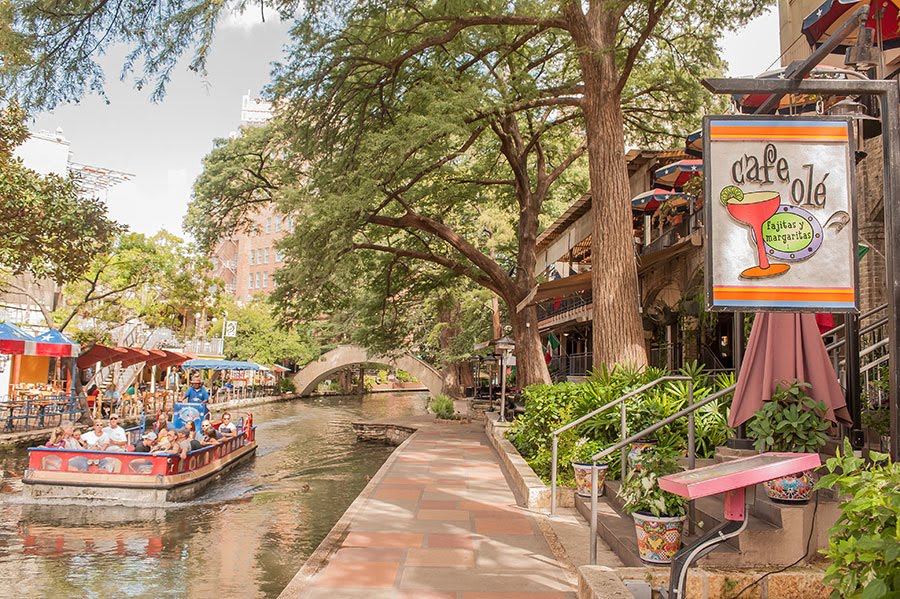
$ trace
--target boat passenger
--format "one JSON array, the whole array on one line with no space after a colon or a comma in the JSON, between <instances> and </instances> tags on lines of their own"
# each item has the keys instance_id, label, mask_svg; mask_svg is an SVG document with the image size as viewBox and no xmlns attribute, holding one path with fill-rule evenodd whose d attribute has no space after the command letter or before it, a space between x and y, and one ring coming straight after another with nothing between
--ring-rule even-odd
<instances>
[{"instance_id":1,"label":"boat passenger","mask_svg":"<svg viewBox=\"0 0 900 599\"><path fill-rule=\"evenodd\" d=\"M173 446L173 439L168 430L164 429L159 432L157 441L152 450L153 454L162 453L172 453L176 450Z\"/></svg>"},{"instance_id":2,"label":"boat passenger","mask_svg":"<svg viewBox=\"0 0 900 599\"><path fill-rule=\"evenodd\" d=\"M93 429L82 435L82 440L86 449L105 451L109 445L110 441L109 437L104 431L103 424L99 421L94 421Z\"/></svg>"},{"instance_id":3,"label":"boat passenger","mask_svg":"<svg viewBox=\"0 0 900 599\"><path fill-rule=\"evenodd\" d=\"M202 426L203 439L200 443L205 446L214 445L218 443L223 438L222 434L218 433L209 420L204 420Z\"/></svg>"},{"instance_id":4,"label":"boat passenger","mask_svg":"<svg viewBox=\"0 0 900 599\"><path fill-rule=\"evenodd\" d=\"M116 413L112 413L109 418L109 426L108 426L102 430L109 438L109 443L108 451L127 451L128 443L127 436L124 429L118 425L118 416Z\"/></svg>"},{"instance_id":5,"label":"boat passenger","mask_svg":"<svg viewBox=\"0 0 900 599\"><path fill-rule=\"evenodd\" d=\"M177 431L177 446L180 450L180 457L186 460L188 452L192 451L191 442L188 436L190 434L186 428L182 428Z\"/></svg>"},{"instance_id":6,"label":"boat passenger","mask_svg":"<svg viewBox=\"0 0 900 599\"><path fill-rule=\"evenodd\" d=\"M57 449L61 449L65 448L65 432L61 426L57 426L51 433L50 439L45 443L44 447Z\"/></svg>"},{"instance_id":7,"label":"boat passenger","mask_svg":"<svg viewBox=\"0 0 900 599\"><path fill-rule=\"evenodd\" d=\"M233 423L231 414L229 412L225 412L222 416L222 421L217 429L219 433L226 437L233 437L236 435L237 431L235 424Z\"/></svg>"},{"instance_id":8,"label":"boat passenger","mask_svg":"<svg viewBox=\"0 0 900 599\"><path fill-rule=\"evenodd\" d=\"M163 431L167 430L168 421L166 413L164 411L160 411L157 416L155 421L152 427L153 430L158 436L162 430Z\"/></svg>"},{"instance_id":9,"label":"boat passenger","mask_svg":"<svg viewBox=\"0 0 900 599\"><path fill-rule=\"evenodd\" d=\"M199 375L193 375L190 380L190 385L184 394L184 398L186 401L193 402L207 403L209 400L209 392L203 385L203 383Z\"/></svg>"},{"instance_id":10,"label":"boat passenger","mask_svg":"<svg viewBox=\"0 0 900 599\"><path fill-rule=\"evenodd\" d=\"M80 450L84 449L84 445L81 436L81 432L80 428L74 428L72 432L71 436L66 439L66 445L65 449L74 450Z\"/></svg>"},{"instance_id":11,"label":"boat passenger","mask_svg":"<svg viewBox=\"0 0 900 599\"><path fill-rule=\"evenodd\" d=\"M145 453L149 453L154 450L154 446L157 439L157 434L151 431L148 431L143 434L141 439L134 447L134 452Z\"/></svg>"}]
</instances>

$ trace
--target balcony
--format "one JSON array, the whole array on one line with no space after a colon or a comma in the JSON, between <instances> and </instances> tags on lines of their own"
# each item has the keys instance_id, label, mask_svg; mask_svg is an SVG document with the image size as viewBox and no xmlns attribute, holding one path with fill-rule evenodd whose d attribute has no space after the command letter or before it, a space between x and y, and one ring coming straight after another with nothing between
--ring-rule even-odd
<instances>
[{"instance_id":1,"label":"balcony","mask_svg":"<svg viewBox=\"0 0 900 599\"><path fill-rule=\"evenodd\" d=\"M537 313L540 330L546 330L573 321L582 322L590 319L592 312L592 291L588 289L574 295L544 302L537 305Z\"/></svg>"}]
</instances>

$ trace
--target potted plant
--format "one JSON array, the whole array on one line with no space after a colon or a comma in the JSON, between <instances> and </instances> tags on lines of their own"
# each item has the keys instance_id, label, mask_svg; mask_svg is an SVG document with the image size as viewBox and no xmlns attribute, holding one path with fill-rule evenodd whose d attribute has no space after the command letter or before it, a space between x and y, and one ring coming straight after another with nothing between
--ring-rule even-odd
<instances>
[{"instance_id":1,"label":"potted plant","mask_svg":"<svg viewBox=\"0 0 900 599\"><path fill-rule=\"evenodd\" d=\"M806 391L811 385L805 382L778 383L769 401L765 402L747 426L747 434L758 451L770 451L804 453L816 453L825 445L830 424L824 417L827 410L824 402L813 400ZM804 502L809 500L814 486L810 470L775 479L764 483L768 496L773 500L787 502Z\"/></svg>"},{"instance_id":2,"label":"potted plant","mask_svg":"<svg viewBox=\"0 0 900 599\"><path fill-rule=\"evenodd\" d=\"M599 442L582 437L576 443L571 457L575 478L577 495L586 497L591 495L591 478L592 456L603 450L605 446ZM608 467L608 463L598 463L598 494L603 495L603 485Z\"/></svg>"},{"instance_id":3,"label":"potted plant","mask_svg":"<svg viewBox=\"0 0 900 599\"><path fill-rule=\"evenodd\" d=\"M662 490L658 485L659 477L678 472L682 470L678 462L678 455L673 449L658 447L644 454L641 470L633 470L627 475L618 495L624 500L624 508L627 513L631 514L634 520L640 559L646 562L660 564L669 563L681 547L682 532L687 510L687 499Z\"/></svg>"}]
</instances>

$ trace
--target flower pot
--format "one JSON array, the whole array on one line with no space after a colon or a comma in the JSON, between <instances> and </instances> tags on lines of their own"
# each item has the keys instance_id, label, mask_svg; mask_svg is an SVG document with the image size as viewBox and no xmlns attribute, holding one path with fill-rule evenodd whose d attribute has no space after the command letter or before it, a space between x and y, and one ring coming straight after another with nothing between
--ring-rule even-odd
<instances>
[{"instance_id":1,"label":"flower pot","mask_svg":"<svg viewBox=\"0 0 900 599\"><path fill-rule=\"evenodd\" d=\"M628 466L631 471L637 472L641 471L641 463L643 454L655 447L658 441L652 439L648 439L643 441L634 442L630 444L630 448L627 457Z\"/></svg>"},{"instance_id":2,"label":"flower pot","mask_svg":"<svg viewBox=\"0 0 900 599\"><path fill-rule=\"evenodd\" d=\"M672 517L657 517L644 512L635 512L633 516L640 559L645 562L657 564L669 564L681 547L682 533L686 516Z\"/></svg>"},{"instance_id":3,"label":"flower pot","mask_svg":"<svg viewBox=\"0 0 900 599\"><path fill-rule=\"evenodd\" d=\"M769 498L775 501L791 503L804 503L809 500L814 486L814 482L811 471L803 472L785 476L763 483Z\"/></svg>"},{"instance_id":4,"label":"flower pot","mask_svg":"<svg viewBox=\"0 0 900 599\"><path fill-rule=\"evenodd\" d=\"M576 494L580 496L589 497L591 494L591 464L571 463L575 473L576 487ZM608 464L597 464L598 476L598 496L603 494L603 485L608 467Z\"/></svg>"}]
</instances>

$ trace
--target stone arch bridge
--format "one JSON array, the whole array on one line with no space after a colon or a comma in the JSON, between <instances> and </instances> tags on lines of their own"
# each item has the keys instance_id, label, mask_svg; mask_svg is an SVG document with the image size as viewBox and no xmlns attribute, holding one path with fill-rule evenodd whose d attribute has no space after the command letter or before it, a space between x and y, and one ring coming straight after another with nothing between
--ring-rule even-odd
<instances>
[{"instance_id":1,"label":"stone arch bridge","mask_svg":"<svg viewBox=\"0 0 900 599\"><path fill-rule=\"evenodd\" d=\"M337 372L353 366L372 365L383 365L409 372L434 395L444 393L444 381L439 371L429 364L409 354L401 354L396 357L370 354L365 348L349 346L339 346L323 355L319 359L308 364L294 376L293 380L299 395L305 396L314 392L318 384Z\"/></svg>"}]
</instances>

